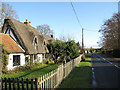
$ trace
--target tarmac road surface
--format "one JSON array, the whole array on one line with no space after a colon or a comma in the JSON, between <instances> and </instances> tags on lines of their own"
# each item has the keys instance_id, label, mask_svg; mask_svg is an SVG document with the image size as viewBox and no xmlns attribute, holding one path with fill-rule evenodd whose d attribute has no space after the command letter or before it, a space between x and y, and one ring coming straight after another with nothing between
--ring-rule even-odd
<instances>
[{"instance_id":1,"label":"tarmac road surface","mask_svg":"<svg viewBox=\"0 0 120 90\"><path fill-rule=\"evenodd\" d=\"M98 54L92 54L92 62L91 60L92 66L92 70L93 84L93 88L120 88L120 60L118 59L119 60L114 60L114 58L110 58L104 55Z\"/></svg>"}]
</instances>

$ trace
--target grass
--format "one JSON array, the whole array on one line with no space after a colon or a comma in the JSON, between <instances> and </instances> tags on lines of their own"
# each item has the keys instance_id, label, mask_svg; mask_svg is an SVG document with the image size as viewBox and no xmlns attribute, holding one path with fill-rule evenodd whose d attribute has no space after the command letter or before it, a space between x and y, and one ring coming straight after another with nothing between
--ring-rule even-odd
<instances>
[{"instance_id":1,"label":"grass","mask_svg":"<svg viewBox=\"0 0 120 90\"><path fill-rule=\"evenodd\" d=\"M50 65L48 64L41 64L41 65L31 69L32 70L26 70L22 72L15 73L9 74L2 74L2 77L5 78L5 77L8 78L25 78L23 79L28 78L29 79L33 78L33 79L41 76L57 68L59 64Z\"/></svg>"},{"instance_id":2,"label":"grass","mask_svg":"<svg viewBox=\"0 0 120 90\"><path fill-rule=\"evenodd\" d=\"M92 83L91 85L92 81L91 66L91 57L90 59L91 55L92 54L86 54L86 58L85 61L81 61L73 70L67 78L63 80L63 81L59 86L58 88L92 88Z\"/></svg>"},{"instance_id":3,"label":"grass","mask_svg":"<svg viewBox=\"0 0 120 90\"><path fill-rule=\"evenodd\" d=\"M38 65L30 70L26 70L22 72L15 73L9 74L2 74L2 78L6 78L4 77L9 78L24 78L24 79L28 78L30 81L30 79L34 79L46 74L47 73L51 71L56 69L61 63L57 64L49 65L51 64L41 64L43 63L39 64L39 67ZM9 88L9 84L7 82L7 88ZM5 89L5 83L3 86L3 89ZM22 86L20 83L20 87L22 90ZM17 88L18 88L16 83L15 86ZM31 87L30 83L29 86L28 84L29 88ZM26 84L24 87L26 88ZM13 87L12 88L13 90Z\"/></svg>"}]
</instances>

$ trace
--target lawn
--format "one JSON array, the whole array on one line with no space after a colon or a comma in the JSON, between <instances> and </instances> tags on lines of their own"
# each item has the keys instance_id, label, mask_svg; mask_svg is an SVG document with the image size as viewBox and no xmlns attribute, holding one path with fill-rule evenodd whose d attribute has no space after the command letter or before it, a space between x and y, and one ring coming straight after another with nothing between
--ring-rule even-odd
<instances>
[{"instance_id":1,"label":"lawn","mask_svg":"<svg viewBox=\"0 0 120 90\"><path fill-rule=\"evenodd\" d=\"M41 76L57 68L58 66L59 65L61 64L57 64L52 65L48 64L44 64L40 63L42 64L38 66L34 68L33 68L30 70L26 70L22 72L15 73L9 74L2 74L2 78L6 78L4 77L9 78L26 78L30 79L33 78L33 79Z\"/></svg>"},{"instance_id":2,"label":"lawn","mask_svg":"<svg viewBox=\"0 0 120 90\"><path fill-rule=\"evenodd\" d=\"M80 64L77 65L66 79L65 78L61 84L60 84L58 88L92 88L92 80L91 65L91 57L90 59L91 55L92 54L86 54L86 58L85 61L81 61Z\"/></svg>"}]
</instances>

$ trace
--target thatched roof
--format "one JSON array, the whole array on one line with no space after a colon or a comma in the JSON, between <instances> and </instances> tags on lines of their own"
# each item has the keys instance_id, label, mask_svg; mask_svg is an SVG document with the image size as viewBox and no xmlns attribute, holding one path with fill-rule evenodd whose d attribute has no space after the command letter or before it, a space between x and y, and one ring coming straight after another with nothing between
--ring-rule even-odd
<instances>
[{"instance_id":1,"label":"thatched roof","mask_svg":"<svg viewBox=\"0 0 120 90\"><path fill-rule=\"evenodd\" d=\"M40 35L46 40L46 44L50 44L51 41L55 41L55 39L45 35Z\"/></svg>"},{"instance_id":2,"label":"thatched roof","mask_svg":"<svg viewBox=\"0 0 120 90\"><path fill-rule=\"evenodd\" d=\"M44 49L43 44L44 46L44 41L46 41L46 43L50 44L48 43L50 39L51 40L54 40L52 39L51 38L47 36L41 35L40 31L39 31L31 26L29 25L27 25L16 20L12 18L8 18L4 20L4 24L2 29L2 33L3 32L5 33L8 27L10 27L12 31L15 35L15 36L17 39L19 43L25 51L26 54L35 54L40 53L44 53L48 52ZM35 49L33 43L34 37L37 37L38 38L38 42L37 47L38 45L38 50Z\"/></svg>"}]
</instances>

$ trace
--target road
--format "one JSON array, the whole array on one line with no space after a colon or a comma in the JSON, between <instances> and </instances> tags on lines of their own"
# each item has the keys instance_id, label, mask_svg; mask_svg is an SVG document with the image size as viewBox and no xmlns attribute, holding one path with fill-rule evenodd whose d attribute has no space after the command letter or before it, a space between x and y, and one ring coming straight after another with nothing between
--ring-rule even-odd
<instances>
[{"instance_id":1,"label":"road","mask_svg":"<svg viewBox=\"0 0 120 90\"><path fill-rule=\"evenodd\" d=\"M93 88L120 88L120 60L114 60L114 58L110 58L104 55L98 54L93 54L92 57L92 62L91 60L92 66L92 70L93 84Z\"/></svg>"}]
</instances>

